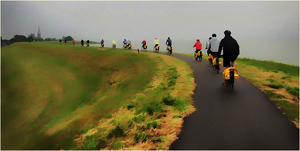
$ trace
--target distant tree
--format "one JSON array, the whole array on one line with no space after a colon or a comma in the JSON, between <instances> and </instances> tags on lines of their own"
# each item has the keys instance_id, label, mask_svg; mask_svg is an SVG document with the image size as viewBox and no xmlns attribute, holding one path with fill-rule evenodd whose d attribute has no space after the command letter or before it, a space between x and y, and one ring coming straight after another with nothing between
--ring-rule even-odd
<instances>
[{"instance_id":1,"label":"distant tree","mask_svg":"<svg viewBox=\"0 0 300 151\"><path fill-rule=\"evenodd\" d=\"M35 35L32 33L30 35L29 34L27 38L32 37L34 39L36 39Z\"/></svg>"},{"instance_id":2,"label":"distant tree","mask_svg":"<svg viewBox=\"0 0 300 151\"><path fill-rule=\"evenodd\" d=\"M26 37L23 35L15 35L14 38L16 41L17 42L27 42L28 41Z\"/></svg>"},{"instance_id":3,"label":"distant tree","mask_svg":"<svg viewBox=\"0 0 300 151\"><path fill-rule=\"evenodd\" d=\"M45 41L51 41L51 38L45 38Z\"/></svg>"},{"instance_id":4,"label":"distant tree","mask_svg":"<svg viewBox=\"0 0 300 151\"><path fill-rule=\"evenodd\" d=\"M56 41L56 38L55 37L50 40L52 41Z\"/></svg>"},{"instance_id":5,"label":"distant tree","mask_svg":"<svg viewBox=\"0 0 300 151\"><path fill-rule=\"evenodd\" d=\"M64 35L63 37L62 35L62 41L66 40L65 39Z\"/></svg>"},{"instance_id":6,"label":"distant tree","mask_svg":"<svg viewBox=\"0 0 300 151\"><path fill-rule=\"evenodd\" d=\"M36 41L44 41L43 38L36 38Z\"/></svg>"},{"instance_id":7,"label":"distant tree","mask_svg":"<svg viewBox=\"0 0 300 151\"><path fill-rule=\"evenodd\" d=\"M64 40L71 41L74 39L70 36L67 36L67 38L66 36Z\"/></svg>"},{"instance_id":8,"label":"distant tree","mask_svg":"<svg viewBox=\"0 0 300 151\"><path fill-rule=\"evenodd\" d=\"M28 42L31 42L35 39L33 37L29 37L27 38Z\"/></svg>"}]
</instances>

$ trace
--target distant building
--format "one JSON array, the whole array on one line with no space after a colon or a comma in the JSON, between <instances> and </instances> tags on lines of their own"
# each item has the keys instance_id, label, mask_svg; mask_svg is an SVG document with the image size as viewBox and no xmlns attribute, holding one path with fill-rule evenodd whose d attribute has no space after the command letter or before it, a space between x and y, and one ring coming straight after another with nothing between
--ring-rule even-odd
<instances>
[{"instance_id":1,"label":"distant building","mask_svg":"<svg viewBox=\"0 0 300 151\"><path fill-rule=\"evenodd\" d=\"M38 30L37 37L39 40L41 37L40 28L38 26Z\"/></svg>"}]
</instances>

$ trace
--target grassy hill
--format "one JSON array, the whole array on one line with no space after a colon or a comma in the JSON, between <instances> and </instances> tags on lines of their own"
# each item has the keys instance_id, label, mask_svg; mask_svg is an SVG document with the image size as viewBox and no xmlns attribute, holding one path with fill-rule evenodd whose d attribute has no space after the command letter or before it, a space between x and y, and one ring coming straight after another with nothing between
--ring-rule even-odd
<instances>
[{"instance_id":1,"label":"grassy hill","mask_svg":"<svg viewBox=\"0 0 300 151\"><path fill-rule=\"evenodd\" d=\"M182 126L183 118L194 111L192 105L191 96L195 87L192 72L186 63L174 58L157 54L136 54L131 51L91 47L77 47L69 45L61 45L50 42L35 42L33 43L16 43L2 48L1 59L1 101L1 145L2 149L98 149L102 148L113 149L128 148L145 149L149 148L160 149L166 149L174 141ZM163 133L164 130L173 131L172 133Z\"/></svg>"}]
</instances>

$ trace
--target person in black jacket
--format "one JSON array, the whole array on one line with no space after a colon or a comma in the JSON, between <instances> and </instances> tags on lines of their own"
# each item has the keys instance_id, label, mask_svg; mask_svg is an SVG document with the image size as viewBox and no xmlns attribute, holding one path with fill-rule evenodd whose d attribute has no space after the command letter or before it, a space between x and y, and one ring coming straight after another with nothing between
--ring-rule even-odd
<instances>
[{"instance_id":1,"label":"person in black jacket","mask_svg":"<svg viewBox=\"0 0 300 151\"><path fill-rule=\"evenodd\" d=\"M230 67L230 62L232 62L232 67L235 67L235 61L238 56L240 53L239 46L236 40L232 37L231 36L231 32L228 30L227 30L224 32L225 36L220 42L218 52L220 57L220 55L223 48L223 62L224 70L228 69L226 68L229 67ZM225 83L225 78L224 81Z\"/></svg>"},{"instance_id":2,"label":"person in black jacket","mask_svg":"<svg viewBox=\"0 0 300 151\"><path fill-rule=\"evenodd\" d=\"M88 39L87 42L87 46L89 46L90 41Z\"/></svg>"},{"instance_id":3,"label":"person in black jacket","mask_svg":"<svg viewBox=\"0 0 300 151\"><path fill-rule=\"evenodd\" d=\"M59 42L60 40L60 45L62 41L60 38Z\"/></svg>"},{"instance_id":4,"label":"person in black jacket","mask_svg":"<svg viewBox=\"0 0 300 151\"><path fill-rule=\"evenodd\" d=\"M67 40L64 40L65 44L67 43Z\"/></svg>"},{"instance_id":5,"label":"person in black jacket","mask_svg":"<svg viewBox=\"0 0 300 151\"><path fill-rule=\"evenodd\" d=\"M81 43L82 47L84 44L84 40L82 38Z\"/></svg>"},{"instance_id":6,"label":"person in black jacket","mask_svg":"<svg viewBox=\"0 0 300 151\"><path fill-rule=\"evenodd\" d=\"M166 41L166 45L172 47L172 41L169 36L168 39Z\"/></svg>"}]
</instances>

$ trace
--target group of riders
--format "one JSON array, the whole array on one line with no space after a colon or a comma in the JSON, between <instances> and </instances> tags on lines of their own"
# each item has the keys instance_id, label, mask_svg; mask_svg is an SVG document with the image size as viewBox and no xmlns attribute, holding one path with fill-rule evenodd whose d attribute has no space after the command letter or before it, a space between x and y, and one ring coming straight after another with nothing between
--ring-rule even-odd
<instances>
[{"instance_id":1,"label":"group of riders","mask_svg":"<svg viewBox=\"0 0 300 151\"><path fill-rule=\"evenodd\" d=\"M206 43L207 55L213 60L216 58L219 67L219 57L223 57L223 66L224 71L229 67L235 67L235 61L238 56L240 52L239 50L239 46L237 42L231 35L231 31L227 30L225 31L224 32L224 38L220 41L217 39L217 35L214 33L211 38L210 36L208 42ZM202 45L200 41L200 39L196 39L196 43L194 44L193 48L196 48L195 55L196 56L200 50L200 54L202 54ZM153 43L155 52L159 51L159 42L157 38L156 37ZM124 39L123 43L124 47L122 48L131 48L131 41L129 40ZM167 49L173 50L172 49L172 41L169 36L166 41ZM142 44L142 49L147 49L147 44L146 40L143 40L141 44ZM112 41L114 49L116 46L116 41L114 40ZM102 39L100 43L101 43L102 47L104 47L104 40ZM81 40L81 44L83 47L84 42L85 41ZM89 46L89 40L87 40L87 46ZM224 78L224 87L226 84L226 82ZM221 52L223 49L223 55L221 56ZM75 43L75 41L72 42Z\"/></svg>"},{"instance_id":2,"label":"group of riders","mask_svg":"<svg viewBox=\"0 0 300 151\"><path fill-rule=\"evenodd\" d=\"M217 38L217 35L214 33L211 38L210 36L208 42L206 43L207 55L210 56L213 61L215 58L218 65L219 67L219 58L222 57L223 57L223 71L230 67L234 67L235 69L235 61L238 56L240 53L239 46L237 42L231 35L231 31L227 30L225 31L224 32L224 37L220 42ZM198 53L199 50L201 55L202 54L201 49L202 49L202 45L199 39L195 40L198 41L194 44L193 48L196 47L195 55L199 54ZM223 85L226 86L226 81L224 77L224 81ZM223 55L221 55L221 51L223 50Z\"/></svg>"},{"instance_id":3,"label":"group of riders","mask_svg":"<svg viewBox=\"0 0 300 151\"><path fill-rule=\"evenodd\" d=\"M123 42L123 48L131 48L131 40L127 39L129 40L124 39ZM154 50L157 51L159 50L159 42L157 38L156 37L153 43L154 45ZM167 40L166 39L166 44L169 49L172 50L172 41L169 36ZM140 43L142 44L142 49L146 49L148 48L146 40L144 40ZM112 47L115 48L116 46L116 42L114 39L112 42ZM102 39L100 43L103 47L104 45L104 40Z\"/></svg>"}]
</instances>

